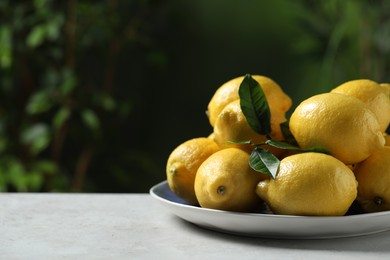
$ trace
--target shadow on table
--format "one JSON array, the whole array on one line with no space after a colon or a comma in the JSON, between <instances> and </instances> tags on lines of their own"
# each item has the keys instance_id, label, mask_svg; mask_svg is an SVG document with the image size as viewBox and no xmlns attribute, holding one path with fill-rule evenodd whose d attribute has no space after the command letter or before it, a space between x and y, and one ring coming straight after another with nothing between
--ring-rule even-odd
<instances>
[{"instance_id":1,"label":"shadow on table","mask_svg":"<svg viewBox=\"0 0 390 260\"><path fill-rule=\"evenodd\" d=\"M177 218L178 225L182 225L183 231L187 230L190 232L213 239L223 240L235 243L240 243L248 245L256 246L256 245L269 247L289 249L316 250L321 250L365 252L374 252L378 253L382 252L386 253L390 253L389 241L390 239L390 231L382 232L368 235L344 238L322 239L279 239L255 237L248 237L226 233L223 233L207 229L188 222L179 218Z\"/></svg>"}]
</instances>

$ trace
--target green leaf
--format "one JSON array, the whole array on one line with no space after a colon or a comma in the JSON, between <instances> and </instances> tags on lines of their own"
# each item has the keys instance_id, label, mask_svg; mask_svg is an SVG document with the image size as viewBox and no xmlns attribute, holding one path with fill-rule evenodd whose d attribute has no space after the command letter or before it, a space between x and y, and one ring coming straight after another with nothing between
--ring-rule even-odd
<instances>
[{"instance_id":1,"label":"green leaf","mask_svg":"<svg viewBox=\"0 0 390 260\"><path fill-rule=\"evenodd\" d=\"M47 135L44 135L39 138L38 138L32 143L31 150L32 154L34 154L34 155L39 153L48 147L50 143L50 137L47 133Z\"/></svg>"},{"instance_id":2,"label":"green leaf","mask_svg":"<svg viewBox=\"0 0 390 260\"><path fill-rule=\"evenodd\" d=\"M311 147L313 148L301 149L299 150L302 152L315 152L319 153L330 154L330 152L325 149L321 147Z\"/></svg>"},{"instance_id":3,"label":"green leaf","mask_svg":"<svg viewBox=\"0 0 390 260\"><path fill-rule=\"evenodd\" d=\"M250 155L249 164L252 169L258 172L260 172L267 175L273 179L277 178L276 177L280 162L278 158L273 155L272 153L267 150L262 149L258 148L255 148Z\"/></svg>"},{"instance_id":4,"label":"green leaf","mask_svg":"<svg viewBox=\"0 0 390 260\"><path fill-rule=\"evenodd\" d=\"M83 121L87 126L93 130L97 130L99 128L100 124L100 123L99 119L94 111L90 109L84 109L86 110L82 111L82 117Z\"/></svg>"},{"instance_id":5,"label":"green leaf","mask_svg":"<svg viewBox=\"0 0 390 260\"><path fill-rule=\"evenodd\" d=\"M54 128L58 128L62 126L66 120L70 117L71 112L69 108L65 107L62 107L55 115L53 119L53 124Z\"/></svg>"},{"instance_id":6,"label":"green leaf","mask_svg":"<svg viewBox=\"0 0 390 260\"><path fill-rule=\"evenodd\" d=\"M50 141L50 132L48 126L42 123L37 123L23 130L21 134L21 141L22 143L30 146L30 150L32 154L37 154L43 150L49 145Z\"/></svg>"},{"instance_id":7,"label":"green leaf","mask_svg":"<svg viewBox=\"0 0 390 260\"><path fill-rule=\"evenodd\" d=\"M265 144L278 148L286 150L293 150L301 152L316 152L320 153L329 154L329 153L326 149L319 147L315 147L307 148L303 149L296 146L294 146L285 142L272 140L267 140L265 143Z\"/></svg>"},{"instance_id":8,"label":"green leaf","mask_svg":"<svg viewBox=\"0 0 390 260\"><path fill-rule=\"evenodd\" d=\"M280 126L282 133L286 142L292 145L297 146L298 146L297 142L296 142L295 138L291 132L289 126L289 121L286 121L282 123L281 122Z\"/></svg>"},{"instance_id":9,"label":"green leaf","mask_svg":"<svg viewBox=\"0 0 390 260\"><path fill-rule=\"evenodd\" d=\"M58 166L54 161L46 160L39 160L35 162L34 162L31 167L33 171L39 172L43 174L53 175L58 172Z\"/></svg>"},{"instance_id":10,"label":"green leaf","mask_svg":"<svg viewBox=\"0 0 390 260\"><path fill-rule=\"evenodd\" d=\"M250 74L247 74L240 85L239 90L240 103L242 111L251 128L256 132L262 135L268 135L271 131L271 127L270 123L271 115L267 100L265 95L261 87L257 81L252 78Z\"/></svg>"},{"instance_id":11,"label":"green leaf","mask_svg":"<svg viewBox=\"0 0 390 260\"><path fill-rule=\"evenodd\" d=\"M278 148L286 150L302 150L299 147L292 145L288 143L282 141L270 140L266 140L265 144Z\"/></svg>"},{"instance_id":12,"label":"green leaf","mask_svg":"<svg viewBox=\"0 0 390 260\"><path fill-rule=\"evenodd\" d=\"M63 25L64 21L63 15L59 15L59 14L53 17L52 17L50 22L46 23L46 35L49 40L57 40L61 34L61 29Z\"/></svg>"},{"instance_id":13,"label":"green leaf","mask_svg":"<svg viewBox=\"0 0 390 260\"><path fill-rule=\"evenodd\" d=\"M1 27L0 25L0 67L3 68L8 68L11 66L12 62L12 32L11 27L6 25L2 25Z\"/></svg>"},{"instance_id":14,"label":"green leaf","mask_svg":"<svg viewBox=\"0 0 390 260\"><path fill-rule=\"evenodd\" d=\"M34 48L38 46L44 42L46 35L46 26L43 24L39 25L34 26L31 31L27 36L26 42L28 47Z\"/></svg>"},{"instance_id":15,"label":"green leaf","mask_svg":"<svg viewBox=\"0 0 390 260\"><path fill-rule=\"evenodd\" d=\"M35 93L29 100L26 106L26 110L28 114L33 115L45 112L49 110L52 106L52 101L47 91L42 91Z\"/></svg>"},{"instance_id":16,"label":"green leaf","mask_svg":"<svg viewBox=\"0 0 390 260\"><path fill-rule=\"evenodd\" d=\"M75 88L77 84L77 80L74 74L70 72L66 71L64 73L64 78L59 88L60 91L63 96L67 96L70 95Z\"/></svg>"},{"instance_id":17,"label":"green leaf","mask_svg":"<svg viewBox=\"0 0 390 260\"><path fill-rule=\"evenodd\" d=\"M45 124L41 123L36 123L27 128L22 132L21 139L22 143L26 144L30 144L34 142L36 139L41 137L42 136L47 134L48 132L48 128Z\"/></svg>"},{"instance_id":18,"label":"green leaf","mask_svg":"<svg viewBox=\"0 0 390 260\"><path fill-rule=\"evenodd\" d=\"M26 178L26 173L24 168L22 164L19 160L12 160L8 162L8 164L7 171L9 183L19 192L25 192L27 191Z\"/></svg>"}]
</instances>

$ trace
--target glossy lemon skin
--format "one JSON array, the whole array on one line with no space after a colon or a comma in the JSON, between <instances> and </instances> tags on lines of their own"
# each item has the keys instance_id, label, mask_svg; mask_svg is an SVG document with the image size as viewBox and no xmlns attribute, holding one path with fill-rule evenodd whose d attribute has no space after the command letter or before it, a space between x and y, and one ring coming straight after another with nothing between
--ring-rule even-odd
<instances>
[{"instance_id":1,"label":"glossy lemon skin","mask_svg":"<svg viewBox=\"0 0 390 260\"><path fill-rule=\"evenodd\" d=\"M358 184L358 201L362 207L367 212L376 212L390 210L390 147L386 146L385 148L374 153L367 159L356 166L354 170Z\"/></svg>"},{"instance_id":2,"label":"glossy lemon skin","mask_svg":"<svg viewBox=\"0 0 390 260\"><path fill-rule=\"evenodd\" d=\"M303 148L320 147L325 149L332 155L346 164L354 164L365 160L369 155L375 151L383 148L385 141L377 119L373 113L361 100L347 95L336 93L325 93L310 97L299 104L290 117L290 129L300 147Z\"/></svg>"},{"instance_id":3,"label":"glossy lemon skin","mask_svg":"<svg viewBox=\"0 0 390 260\"><path fill-rule=\"evenodd\" d=\"M195 184L195 193L201 207L222 210L241 212L252 212L261 205L261 200L256 194L255 190L257 183L261 180L268 178L266 175L256 172L250 168L248 162L249 158L249 154L242 150L237 148L226 148L215 153L205 160L199 168L196 175Z\"/></svg>"},{"instance_id":4,"label":"glossy lemon skin","mask_svg":"<svg viewBox=\"0 0 390 260\"><path fill-rule=\"evenodd\" d=\"M382 132L385 132L390 122L390 94L388 88L386 84L379 84L373 80L363 79L359 79L357 80L353 80L346 82L331 90L332 93L338 93L348 95L357 98L365 103L369 109L373 112L377 119Z\"/></svg>"},{"instance_id":5,"label":"glossy lemon skin","mask_svg":"<svg viewBox=\"0 0 390 260\"><path fill-rule=\"evenodd\" d=\"M200 165L211 155L220 149L218 145L210 138L204 137L197 138L194 138L181 144L172 151L168 159L166 166L166 174L168 183L171 190L177 195L193 205L198 205L194 189L195 175Z\"/></svg>"},{"instance_id":6,"label":"glossy lemon skin","mask_svg":"<svg viewBox=\"0 0 390 260\"><path fill-rule=\"evenodd\" d=\"M257 185L256 192L268 205L273 212L277 214L292 215L322 216L341 216L345 214L357 196L357 183L352 170L340 161L329 155L318 153L302 153L286 157L281 161L278 173L275 179L263 180Z\"/></svg>"}]
</instances>

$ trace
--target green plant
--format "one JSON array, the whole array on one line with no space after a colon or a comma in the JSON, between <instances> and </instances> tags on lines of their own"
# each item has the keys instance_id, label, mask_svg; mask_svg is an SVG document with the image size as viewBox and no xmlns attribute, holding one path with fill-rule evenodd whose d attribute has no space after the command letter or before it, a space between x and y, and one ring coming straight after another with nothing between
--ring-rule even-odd
<instances>
[{"instance_id":1,"label":"green plant","mask_svg":"<svg viewBox=\"0 0 390 260\"><path fill-rule=\"evenodd\" d=\"M65 1L36 0L34 1L1 1L0 7L0 191L95 191L104 190L103 186L95 181L87 181L87 173L95 170L97 174L114 170L106 179L126 171L118 156L111 156L111 154L132 154L134 168L142 168L149 155L132 147L131 143L122 140L126 126L127 120L134 120L132 113L138 96L128 84L142 84L142 78L117 80L127 74L121 67L123 63L122 56L141 55L126 63L128 71L137 68L133 65L146 66L158 68L161 59L152 59L160 55L153 44L152 32L148 31L150 13L155 11L155 4L148 1L104 1L100 2L71 0ZM105 159L110 159L117 169L108 168ZM147 71L141 69L138 73L142 76Z\"/></svg>"},{"instance_id":2,"label":"green plant","mask_svg":"<svg viewBox=\"0 0 390 260\"><path fill-rule=\"evenodd\" d=\"M388 43L390 39L390 5L388 1L360 1L348 0L344 1L330 0L315 1L311 0L303 0L298 2L296 6L300 13L299 20L302 30L302 38L295 44L297 53L302 57L308 57L310 63L306 67L309 81L318 82L316 92L328 91L341 83L352 79L367 78L382 82L390 82L390 76L388 72L390 68L390 49Z\"/></svg>"}]
</instances>

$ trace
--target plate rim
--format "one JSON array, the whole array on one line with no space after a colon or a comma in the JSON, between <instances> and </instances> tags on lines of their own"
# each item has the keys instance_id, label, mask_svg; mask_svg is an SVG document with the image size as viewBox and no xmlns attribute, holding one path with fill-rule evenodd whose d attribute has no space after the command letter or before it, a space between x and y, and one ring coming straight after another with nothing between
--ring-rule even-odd
<instances>
[{"instance_id":1,"label":"plate rim","mask_svg":"<svg viewBox=\"0 0 390 260\"><path fill-rule=\"evenodd\" d=\"M156 189L162 186L167 185L167 180L165 180L152 186L149 191L149 194L155 198L161 201L168 203L172 205L177 206L194 209L196 210L224 214L228 214L242 216L259 216L267 218L267 217L272 218L278 218L295 219L299 218L304 220L307 219L314 219L318 220L329 219L329 220L340 219L360 218L375 217L390 215L390 211L386 211L370 213L366 213L358 214L343 216L311 216L291 215L273 214L251 213L228 211L208 208L204 208L187 204L180 203L172 201L163 197L162 197L155 193Z\"/></svg>"},{"instance_id":2,"label":"plate rim","mask_svg":"<svg viewBox=\"0 0 390 260\"><path fill-rule=\"evenodd\" d=\"M388 231L390 231L390 211L377 212L373 213L365 213L343 216L308 216L286 215L280 215L265 213L248 213L236 212L212 209L186 204L184 200L172 192L166 180L156 184L150 188L150 195L156 199L174 215L183 220L202 228L222 233L248 237L255 237L260 238L297 240L312 239L336 239L370 235ZM170 200L171 194L173 199L177 198L179 202ZM232 226L232 223L242 223L238 226ZM162 197L166 191L168 189L167 197ZM305 227L312 227L309 229L301 229ZM239 220L240 216L244 221ZM364 226L363 223L369 223ZM219 219L222 221L215 221Z\"/></svg>"}]
</instances>

